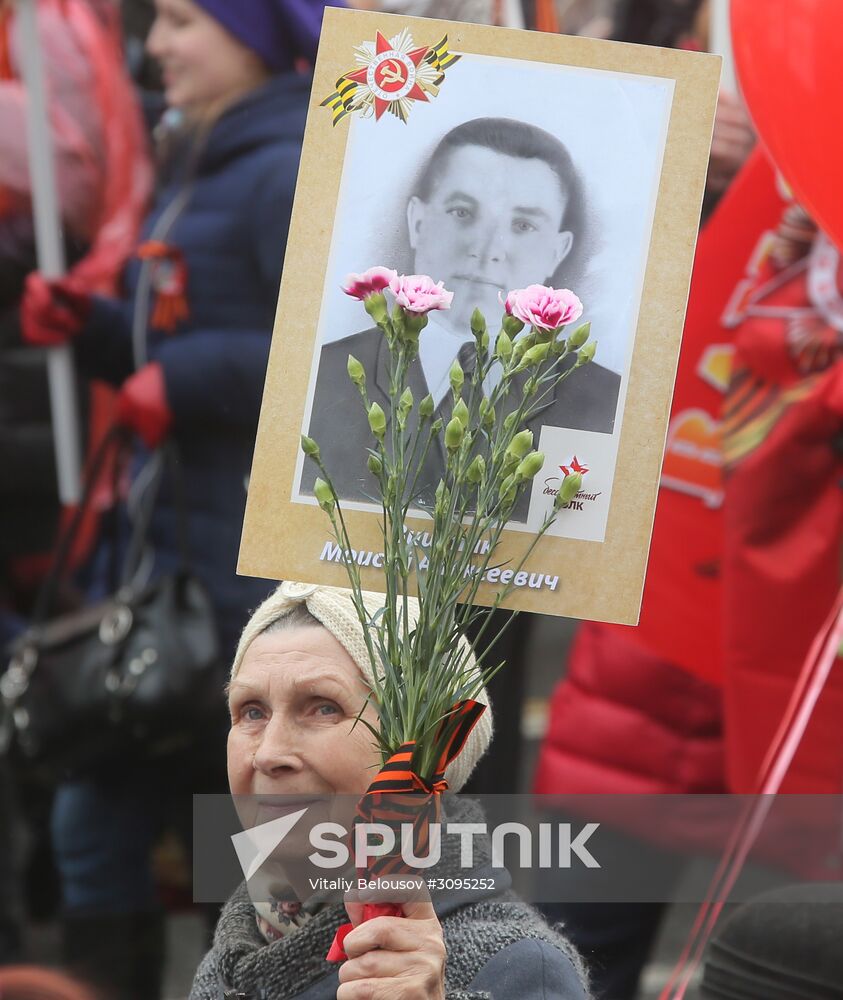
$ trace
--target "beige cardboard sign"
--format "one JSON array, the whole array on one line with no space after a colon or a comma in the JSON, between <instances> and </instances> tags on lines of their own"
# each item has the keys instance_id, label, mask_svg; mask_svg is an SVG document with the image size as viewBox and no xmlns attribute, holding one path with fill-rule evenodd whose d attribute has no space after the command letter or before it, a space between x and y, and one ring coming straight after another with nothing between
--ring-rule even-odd
<instances>
[{"instance_id":1,"label":"beige cardboard sign","mask_svg":"<svg viewBox=\"0 0 843 1000\"><path fill-rule=\"evenodd\" d=\"M365 588L382 587L382 529L365 465L370 441L360 428L360 399L345 370L349 352L364 362L374 392L380 388L384 344L361 304L340 290L346 275L381 264L405 274L427 273L455 294L450 311L433 313L422 335L414 395L446 399L447 371L470 335L468 317L479 306L496 332L506 291L536 283L571 288L582 300L598 349L594 360L562 383L534 435L547 460L506 531L480 597L490 602L503 582L516 584L506 606L529 611L632 624L637 622L707 166L720 69L718 57L567 36L327 8L320 44L251 476L238 572L254 576L347 586L344 556L311 492L316 472L299 451L300 433L315 437L338 493ZM511 573L552 504L561 483L573 470L582 473L584 483L517 576ZM430 522L422 511L406 525L423 539Z\"/></svg>"}]
</instances>

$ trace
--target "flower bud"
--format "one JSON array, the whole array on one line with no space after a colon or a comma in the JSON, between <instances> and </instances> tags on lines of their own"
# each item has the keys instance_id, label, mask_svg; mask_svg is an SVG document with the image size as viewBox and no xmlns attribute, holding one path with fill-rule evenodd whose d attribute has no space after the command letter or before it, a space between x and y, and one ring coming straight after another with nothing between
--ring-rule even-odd
<instances>
[{"instance_id":1,"label":"flower bud","mask_svg":"<svg viewBox=\"0 0 843 1000\"><path fill-rule=\"evenodd\" d=\"M464 435L464 428L462 423L458 417L453 417L446 426L444 438L446 447L452 451L457 450L461 445Z\"/></svg>"},{"instance_id":2,"label":"flower bud","mask_svg":"<svg viewBox=\"0 0 843 1000\"><path fill-rule=\"evenodd\" d=\"M444 425L442 418L440 417L435 420L431 426L431 433L435 436L441 433Z\"/></svg>"},{"instance_id":3,"label":"flower bud","mask_svg":"<svg viewBox=\"0 0 843 1000\"><path fill-rule=\"evenodd\" d=\"M511 431L516 421L517 417L517 411L512 411L505 417L503 425L504 430L507 432Z\"/></svg>"},{"instance_id":4,"label":"flower bud","mask_svg":"<svg viewBox=\"0 0 843 1000\"><path fill-rule=\"evenodd\" d=\"M424 420L430 419L433 415L435 408L434 401L432 395L428 394L421 402L419 406L419 411L420 417Z\"/></svg>"},{"instance_id":5,"label":"flower bud","mask_svg":"<svg viewBox=\"0 0 843 1000\"><path fill-rule=\"evenodd\" d=\"M575 350L585 344L589 337L590 333L591 323L587 322L578 327L568 338L568 342L570 349Z\"/></svg>"},{"instance_id":6,"label":"flower bud","mask_svg":"<svg viewBox=\"0 0 843 1000\"><path fill-rule=\"evenodd\" d=\"M495 356L505 365L513 353L513 347L511 339L503 329L498 335L495 347Z\"/></svg>"},{"instance_id":7,"label":"flower bud","mask_svg":"<svg viewBox=\"0 0 843 1000\"><path fill-rule=\"evenodd\" d=\"M515 495L516 481L514 474L509 474L501 483L499 489L499 498L503 504L507 504L511 502Z\"/></svg>"},{"instance_id":8,"label":"flower bud","mask_svg":"<svg viewBox=\"0 0 843 1000\"><path fill-rule=\"evenodd\" d=\"M380 405L376 402L371 404L368 413L368 420L371 431L377 438L381 439L384 437L386 428L386 420L384 412Z\"/></svg>"},{"instance_id":9,"label":"flower bud","mask_svg":"<svg viewBox=\"0 0 843 1000\"><path fill-rule=\"evenodd\" d=\"M364 387L366 378L365 370L361 362L350 353L347 362L347 372L352 382L359 387Z\"/></svg>"},{"instance_id":10,"label":"flower bud","mask_svg":"<svg viewBox=\"0 0 843 1000\"><path fill-rule=\"evenodd\" d=\"M335 506L335 500L333 491L328 483L324 480L317 477L314 486L314 494L322 510L327 513L331 513Z\"/></svg>"},{"instance_id":11,"label":"flower bud","mask_svg":"<svg viewBox=\"0 0 843 1000\"><path fill-rule=\"evenodd\" d=\"M397 418L398 426L403 430L406 426L408 417L413 405L413 398L412 393L409 387L406 387L400 398L397 407Z\"/></svg>"},{"instance_id":12,"label":"flower bud","mask_svg":"<svg viewBox=\"0 0 843 1000\"><path fill-rule=\"evenodd\" d=\"M503 317L502 324L503 329L510 337L514 337L524 329L524 323L512 315L508 314Z\"/></svg>"},{"instance_id":13,"label":"flower bud","mask_svg":"<svg viewBox=\"0 0 843 1000\"><path fill-rule=\"evenodd\" d=\"M395 337L400 338L402 337L404 330L405 311L396 303L393 308L391 316L391 327Z\"/></svg>"},{"instance_id":14,"label":"flower bud","mask_svg":"<svg viewBox=\"0 0 843 1000\"><path fill-rule=\"evenodd\" d=\"M595 341L590 341L579 349L575 367L579 367L593 360L596 350L597 345Z\"/></svg>"},{"instance_id":15,"label":"flower bud","mask_svg":"<svg viewBox=\"0 0 843 1000\"><path fill-rule=\"evenodd\" d=\"M449 372L449 380L455 399L458 397L462 389L465 379L464 373L457 358L453 362Z\"/></svg>"},{"instance_id":16,"label":"flower bud","mask_svg":"<svg viewBox=\"0 0 843 1000\"><path fill-rule=\"evenodd\" d=\"M301 448L304 454L315 459L319 459L320 451L318 444L311 438L301 434Z\"/></svg>"},{"instance_id":17,"label":"flower bud","mask_svg":"<svg viewBox=\"0 0 843 1000\"><path fill-rule=\"evenodd\" d=\"M367 461L367 466L370 472L375 476L379 476L383 470L383 465L381 459L376 455L370 454Z\"/></svg>"},{"instance_id":18,"label":"flower bud","mask_svg":"<svg viewBox=\"0 0 843 1000\"><path fill-rule=\"evenodd\" d=\"M490 431L494 425L496 417L494 408L488 398L484 396L479 405L479 412L483 428Z\"/></svg>"},{"instance_id":19,"label":"flower bud","mask_svg":"<svg viewBox=\"0 0 843 1000\"><path fill-rule=\"evenodd\" d=\"M526 367L537 365L546 360L550 349L550 342L538 343L528 349L523 355L522 364Z\"/></svg>"},{"instance_id":20,"label":"flower bud","mask_svg":"<svg viewBox=\"0 0 843 1000\"><path fill-rule=\"evenodd\" d=\"M485 478L486 470L485 461L482 455L477 454L466 471L466 477L468 481L475 484L479 484Z\"/></svg>"},{"instance_id":21,"label":"flower bud","mask_svg":"<svg viewBox=\"0 0 843 1000\"><path fill-rule=\"evenodd\" d=\"M377 325L380 326L385 323L388 317L388 310L385 295L381 292L377 292L364 298L363 302L365 310Z\"/></svg>"},{"instance_id":22,"label":"flower bud","mask_svg":"<svg viewBox=\"0 0 843 1000\"><path fill-rule=\"evenodd\" d=\"M523 459L531 449L533 442L533 432L528 429L524 429L514 436L507 450L507 454L519 459Z\"/></svg>"},{"instance_id":23,"label":"flower bud","mask_svg":"<svg viewBox=\"0 0 843 1000\"><path fill-rule=\"evenodd\" d=\"M582 485L583 478L581 473L571 473L565 477L557 493L554 504L557 509L571 501L578 493Z\"/></svg>"},{"instance_id":24,"label":"flower bud","mask_svg":"<svg viewBox=\"0 0 843 1000\"><path fill-rule=\"evenodd\" d=\"M450 501L450 494L443 480L441 478L435 492L435 510L440 513L445 510Z\"/></svg>"},{"instance_id":25,"label":"flower bud","mask_svg":"<svg viewBox=\"0 0 843 1000\"><path fill-rule=\"evenodd\" d=\"M486 329L486 320L479 308L475 308L472 313L470 319L470 325L471 331L475 338L479 338Z\"/></svg>"},{"instance_id":26,"label":"flower bud","mask_svg":"<svg viewBox=\"0 0 843 1000\"><path fill-rule=\"evenodd\" d=\"M536 344L537 340L535 333L530 333L518 339L515 344L513 357L516 363L520 362L526 352Z\"/></svg>"},{"instance_id":27,"label":"flower bud","mask_svg":"<svg viewBox=\"0 0 843 1000\"><path fill-rule=\"evenodd\" d=\"M484 329L478 338L479 347L483 351L488 351L490 343L490 337L488 329Z\"/></svg>"},{"instance_id":28,"label":"flower bud","mask_svg":"<svg viewBox=\"0 0 843 1000\"><path fill-rule=\"evenodd\" d=\"M533 451L524 458L516 470L515 475L517 479L524 480L530 480L540 471L544 464L545 458L544 454L537 451Z\"/></svg>"},{"instance_id":29,"label":"flower bud","mask_svg":"<svg viewBox=\"0 0 843 1000\"><path fill-rule=\"evenodd\" d=\"M463 429L467 428L469 419L469 410L463 399L459 399L453 409L452 416L458 419L462 425Z\"/></svg>"},{"instance_id":30,"label":"flower bud","mask_svg":"<svg viewBox=\"0 0 843 1000\"><path fill-rule=\"evenodd\" d=\"M423 314L413 313L405 311L403 315L403 322L401 326L399 335L406 341L418 341L420 333L427 325L428 321L427 315Z\"/></svg>"},{"instance_id":31,"label":"flower bud","mask_svg":"<svg viewBox=\"0 0 843 1000\"><path fill-rule=\"evenodd\" d=\"M529 398L536 394L539 388L539 382L537 378L531 377L526 381L524 388L524 397Z\"/></svg>"}]
</instances>

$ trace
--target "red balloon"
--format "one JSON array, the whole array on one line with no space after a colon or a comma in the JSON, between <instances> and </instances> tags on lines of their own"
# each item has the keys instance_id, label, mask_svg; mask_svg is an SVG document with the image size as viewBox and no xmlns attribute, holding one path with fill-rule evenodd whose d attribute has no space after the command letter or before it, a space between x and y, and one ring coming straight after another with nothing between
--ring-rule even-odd
<instances>
[{"instance_id":1,"label":"red balloon","mask_svg":"<svg viewBox=\"0 0 843 1000\"><path fill-rule=\"evenodd\" d=\"M759 134L776 165L799 202L837 246L843 248L843 0L731 0L732 37L737 71L745 100Z\"/></svg>"}]
</instances>

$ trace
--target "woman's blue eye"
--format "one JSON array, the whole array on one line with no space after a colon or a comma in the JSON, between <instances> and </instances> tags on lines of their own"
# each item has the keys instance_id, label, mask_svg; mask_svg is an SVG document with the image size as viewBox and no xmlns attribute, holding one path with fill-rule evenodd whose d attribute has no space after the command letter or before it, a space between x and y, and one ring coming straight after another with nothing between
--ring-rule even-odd
<instances>
[{"instance_id":1,"label":"woman's blue eye","mask_svg":"<svg viewBox=\"0 0 843 1000\"><path fill-rule=\"evenodd\" d=\"M339 713L338 707L332 703L324 703L318 706L317 711L318 714L324 716L331 716Z\"/></svg>"},{"instance_id":2,"label":"woman's blue eye","mask_svg":"<svg viewBox=\"0 0 843 1000\"><path fill-rule=\"evenodd\" d=\"M248 705L241 712L242 717L249 721L259 721L264 718L264 712L260 707L253 705Z\"/></svg>"}]
</instances>

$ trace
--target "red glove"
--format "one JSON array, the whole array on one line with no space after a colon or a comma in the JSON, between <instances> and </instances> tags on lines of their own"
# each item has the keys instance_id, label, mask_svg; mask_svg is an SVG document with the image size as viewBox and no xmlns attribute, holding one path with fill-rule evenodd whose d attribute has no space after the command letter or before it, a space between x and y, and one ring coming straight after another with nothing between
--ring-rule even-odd
<instances>
[{"instance_id":1,"label":"red glove","mask_svg":"<svg viewBox=\"0 0 843 1000\"><path fill-rule=\"evenodd\" d=\"M74 285L71 279L47 280L38 272L31 272L26 279L20 310L21 327L23 339L30 344L47 347L61 346L77 335L85 326L91 310L91 296Z\"/></svg>"},{"instance_id":2,"label":"red glove","mask_svg":"<svg viewBox=\"0 0 843 1000\"><path fill-rule=\"evenodd\" d=\"M124 382L118 395L116 417L119 423L134 430L149 448L155 448L165 439L173 421L173 416L167 401L164 374L159 362L150 362Z\"/></svg>"}]
</instances>

